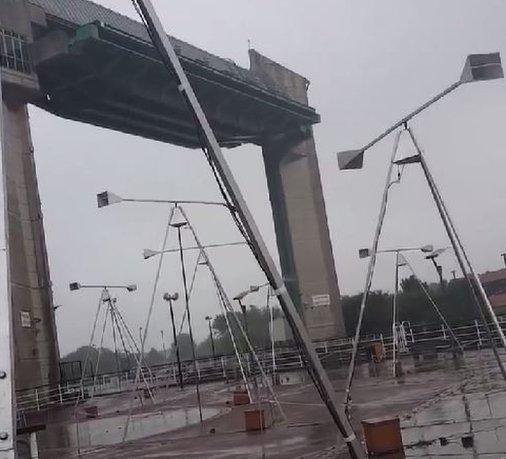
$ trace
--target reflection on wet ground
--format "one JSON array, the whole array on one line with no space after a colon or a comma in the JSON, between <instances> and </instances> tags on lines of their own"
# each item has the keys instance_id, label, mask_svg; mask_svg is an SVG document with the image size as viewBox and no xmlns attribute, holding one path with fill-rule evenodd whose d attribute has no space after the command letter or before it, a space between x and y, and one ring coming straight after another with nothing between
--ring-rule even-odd
<instances>
[{"instance_id":1,"label":"reflection on wet ground","mask_svg":"<svg viewBox=\"0 0 506 459\"><path fill-rule=\"evenodd\" d=\"M470 371L462 374L463 380L405 416L402 421L403 437L407 457L442 458L446 457L457 458L472 458L476 457L497 458L506 458L506 393L502 379L488 352L484 351L480 353L470 354L467 359L467 365Z\"/></svg>"},{"instance_id":2,"label":"reflection on wet ground","mask_svg":"<svg viewBox=\"0 0 506 459\"><path fill-rule=\"evenodd\" d=\"M244 410L253 408L257 405L231 407L230 401L237 383L217 382L201 386L204 422L200 424L194 389L189 385L184 391L174 388L158 391L156 407L141 398L134 399L135 407L126 443L121 442L127 412L131 402L131 394L99 398L86 402L97 406L100 417L79 422L79 441L82 455L95 459L143 458L172 457L241 458L273 457L280 458L347 458L348 454L323 404L306 373L286 373L276 388L276 397L288 418L285 422L279 414L273 427L261 433L245 432ZM405 377L396 380L392 378L389 362L385 362L372 373L366 365L360 368L352 394L352 420L357 433L361 433L360 420L381 416L401 416L406 456L432 458L455 457L460 458L481 457L506 458L506 434L503 424L506 419L506 394L494 362L488 352L467 352L464 363L441 357L422 366L405 361ZM45 451L43 457L76 457L76 424L63 425L71 439L70 446ZM344 396L345 368L330 371L338 399Z\"/></svg>"},{"instance_id":3,"label":"reflection on wet ground","mask_svg":"<svg viewBox=\"0 0 506 459\"><path fill-rule=\"evenodd\" d=\"M136 440L150 436L172 431L198 423L200 420L198 408L191 407L172 410L168 411L137 414L131 416L125 441ZM79 422L77 428L75 423L67 426L70 441L72 445L78 445L82 448L103 445L112 445L122 442L127 416L122 415L113 417L93 419ZM208 419L219 414L221 409L214 408L202 408L202 419ZM79 441L75 438L78 432Z\"/></svg>"},{"instance_id":4,"label":"reflection on wet ground","mask_svg":"<svg viewBox=\"0 0 506 459\"><path fill-rule=\"evenodd\" d=\"M461 394L452 396L439 401L433 405L421 410L403 422L403 437L407 456L418 457L437 458L446 456L459 457L485 457L502 458L506 457L506 393L502 392Z\"/></svg>"}]
</instances>

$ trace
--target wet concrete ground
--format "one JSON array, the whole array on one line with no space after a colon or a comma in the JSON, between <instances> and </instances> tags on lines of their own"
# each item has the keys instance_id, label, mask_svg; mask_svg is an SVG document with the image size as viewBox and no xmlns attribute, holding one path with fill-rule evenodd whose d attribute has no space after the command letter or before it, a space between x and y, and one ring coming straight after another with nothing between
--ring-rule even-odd
<instances>
[{"instance_id":1,"label":"wet concrete ground","mask_svg":"<svg viewBox=\"0 0 506 459\"><path fill-rule=\"evenodd\" d=\"M493 363L491 356L485 353L484 359L475 367L475 371L470 374L458 384L404 416L402 421L403 435L403 442L406 448L406 456L411 457L438 458L448 457L455 458L468 458L481 457L498 459L506 457L506 397L505 384Z\"/></svg>"},{"instance_id":2,"label":"wet concrete ground","mask_svg":"<svg viewBox=\"0 0 506 459\"><path fill-rule=\"evenodd\" d=\"M229 404L235 384L215 383L201 387L205 419L200 425L194 388L190 386L183 391L175 388L163 389L156 394L158 403L156 407L146 400L143 407L135 399L129 442L111 445L122 439L125 415L131 402L128 394L93 400L98 406L100 418L79 423L80 452L82 457L98 458L159 458L168 457L223 458L256 458L267 457L286 458L347 457L347 453L325 408L322 404L312 384L295 374L284 377L286 385L276 386L276 395L286 416L284 421L278 409L274 414L275 422L273 427L258 433L246 433L244 427L244 410L251 407L233 407ZM430 362L416 371L408 361L404 364L409 373L397 381L391 377L388 363L381 368L382 374L378 377L369 377L367 365L362 367L353 389L353 422L357 431L361 433L360 420L380 416L401 416L406 455L410 457L506 457L506 436L502 424L506 417L506 394L489 352L466 353L466 365L456 368L452 360ZM41 451L41 457L77 457L75 426L59 425L70 433L64 447ZM338 399L343 399L344 374L343 370L330 372ZM462 438L474 437L473 445L462 445Z\"/></svg>"}]
</instances>

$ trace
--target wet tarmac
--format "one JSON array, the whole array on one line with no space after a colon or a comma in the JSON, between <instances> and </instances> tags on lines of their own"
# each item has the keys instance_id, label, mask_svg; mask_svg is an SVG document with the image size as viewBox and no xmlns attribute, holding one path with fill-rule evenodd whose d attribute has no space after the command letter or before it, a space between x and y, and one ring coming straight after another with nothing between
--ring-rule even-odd
<instances>
[{"instance_id":1,"label":"wet tarmac","mask_svg":"<svg viewBox=\"0 0 506 459\"><path fill-rule=\"evenodd\" d=\"M194 389L188 386L184 391L173 388L158 390L156 407L147 401L136 400L136 406L126 442L121 443L125 418L130 402L130 394L95 399L100 417L79 423L79 440L82 456L97 459L184 457L207 458L261 458L266 457L287 458L348 458L346 449L316 391L304 374L287 373L276 388L276 397L281 410L272 402L273 426L262 432L245 432L244 411L257 405L231 407L232 392L237 384L214 383L201 386L205 420L200 424ZM353 391L353 423L357 432L361 434L361 420L381 416L400 416L406 456L436 458L506 457L506 433L503 424L506 419L506 392L488 352L468 353L463 363L444 358L416 366L406 361L404 377L394 381L388 361L373 370L366 365L361 367ZM41 450L41 458L77 457L75 424L64 425L71 440L65 447ZM339 400L344 394L344 370L330 372Z\"/></svg>"},{"instance_id":2,"label":"wet tarmac","mask_svg":"<svg viewBox=\"0 0 506 459\"><path fill-rule=\"evenodd\" d=\"M461 458L483 457L492 458L506 458L506 391L488 392L462 393L446 397L404 419L402 423L403 433L403 440L406 450L406 456L411 457L438 458L446 457Z\"/></svg>"},{"instance_id":3,"label":"wet tarmac","mask_svg":"<svg viewBox=\"0 0 506 459\"><path fill-rule=\"evenodd\" d=\"M125 441L133 441L159 434L174 431L200 422L199 408L191 407L159 412L135 414L131 416ZM79 422L76 429L76 423L67 425L67 430L71 445L78 445L82 448L99 446L114 445L122 442L128 415L119 416L94 419ZM201 416L205 420L224 412L224 409L203 407ZM77 441L76 435L79 435L79 441Z\"/></svg>"}]
</instances>

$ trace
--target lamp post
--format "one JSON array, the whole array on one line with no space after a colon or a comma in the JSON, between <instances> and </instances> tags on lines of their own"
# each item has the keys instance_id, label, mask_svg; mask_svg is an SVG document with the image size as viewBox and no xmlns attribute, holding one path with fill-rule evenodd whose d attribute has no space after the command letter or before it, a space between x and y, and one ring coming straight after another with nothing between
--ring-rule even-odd
<instances>
[{"instance_id":1,"label":"lamp post","mask_svg":"<svg viewBox=\"0 0 506 459\"><path fill-rule=\"evenodd\" d=\"M108 303L110 308L109 312L111 316L111 321L113 324L113 332L114 330L114 308L115 310L114 302L109 293L109 290L114 289L124 289L129 292L133 292L137 290L137 284L118 285L96 284L82 284L78 282L71 282L69 285L69 291L75 291L83 289L100 289L101 293L96 312L88 346L82 368L83 368L81 376L81 386L83 382L90 355L90 351L92 347L95 335L102 303ZM102 345L100 345L97 358L96 368L98 369ZM103 337L107 320L107 311L104 321L101 342ZM118 366L118 373L122 369ZM96 374L94 376L94 387L95 383ZM142 356L139 357L142 361Z\"/></svg>"},{"instance_id":2,"label":"lamp post","mask_svg":"<svg viewBox=\"0 0 506 459\"><path fill-rule=\"evenodd\" d=\"M192 204L207 205L229 207L226 203L219 201L191 200L158 199L152 199L124 198L110 191L105 191L97 194L97 203L99 208L104 207L123 202L142 203L169 204L177 205L180 204Z\"/></svg>"},{"instance_id":3,"label":"lamp post","mask_svg":"<svg viewBox=\"0 0 506 459\"><path fill-rule=\"evenodd\" d=\"M242 308L243 307L241 301L248 295L260 291L261 288L267 287L267 295L266 306L268 310L269 314L269 333L271 344L271 354L272 376L273 385L277 382L275 376L276 370L275 345L274 339L273 318L273 314L272 307L270 303L270 299L271 293L270 288L270 284L268 282L258 285L251 285L248 290L243 291L233 298L238 301Z\"/></svg>"},{"instance_id":4,"label":"lamp post","mask_svg":"<svg viewBox=\"0 0 506 459\"><path fill-rule=\"evenodd\" d=\"M406 125L410 120L435 103L464 84L468 83L498 79L504 76L499 52L485 54L474 54L468 55L461 75L458 81L457 81L415 110L401 119L383 132L363 147L357 150L349 150L338 153L338 160L339 168L343 170L348 169L361 169L363 166L363 161L364 153L379 142L384 138L399 128Z\"/></svg>"},{"instance_id":5,"label":"lamp post","mask_svg":"<svg viewBox=\"0 0 506 459\"><path fill-rule=\"evenodd\" d=\"M82 289L99 289L103 290L120 289L125 289L130 292L133 292L137 290L137 284L119 285L111 285L89 284L81 284L77 282L71 282L69 286L70 291L74 291Z\"/></svg>"},{"instance_id":6,"label":"lamp post","mask_svg":"<svg viewBox=\"0 0 506 459\"><path fill-rule=\"evenodd\" d=\"M435 268L439 278L439 281L441 288L445 288L445 283L443 275L443 267L439 264L437 263L436 259L443 253L448 249L446 248L443 248L435 250L434 251L425 257L427 259L431 261Z\"/></svg>"},{"instance_id":7,"label":"lamp post","mask_svg":"<svg viewBox=\"0 0 506 459\"><path fill-rule=\"evenodd\" d=\"M203 423L202 406L201 408L200 384L197 366L194 340L193 335L190 310L189 305L189 297L186 271L181 231L183 227L186 227L188 223L184 221L170 223L172 227L176 228L178 237L179 250L181 270L185 300L186 313L187 317L189 335L191 347L196 386L196 391L199 410L200 422Z\"/></svg>"},{"instance_id":8,"label":"lamp post","mask_svg":"<svg viewBox=\"0 0 506 459\"><path fill-rule=\"evenodd\" d=\"M212 349L212 355L214 359L216 357L215 346L214 338L211 323L213 319L209 316L206 316L205 319L208 323L209 330L211 343Z\"/></svg>"},{"instance_id":9,"label":"lamp post","mask_svg":"<svg viewBox=\"0 0 506 459\"><path fill-rule=\"evenodd\" d=\"M144 259L148 259L155 256L167 253L174 253L179 252L179 248L174 248L165 250L143 249L143 255ZM221 243L203 245L202 248L206 249L211 248L228 247L232 246L247 245L247 242L241 241L237 241L239 242ZM199 246L192 246L190 247L184 247L183 249L184 251L193 250L200 250Z\"/></svg>"},{"instance_id":10,"label":"lamp post","mask_svg":"<svg viewBox=\"0 0 506 459\"><path fill-rule=\"evenodd\" d=\"M248 291L242 292L234 297L233 299L237 301L239 304L243 318L243 324L247 338L251 341L250 338L248 325L247 314L247 309L246 305L244 305L242 301L250 292L249 289Z\"/></svg>"},{"instance_id":11,"label":"lamp post","mask_svg":"<svg viewBox=\"0 0 506 459\"><path fill-rule=\"evenodd\" d=\"M500 78L504 76L499 53L473 54L468 56L459 80L390 127L363 147L357 150L351 150L338 153L338 164L340 169L359 169L363 167L363 159L365 151L402 126L408 132L418 154L416 156L396 161L400 132L396 136L394 149L390 160L384 192L373 244L373 249L366 278L366 282L359 313L359 320L353 345L353 352L348 377L345 402L346 410L349 406L351 385L355 368L355 363L360 337L360 328L368 292L370 287L376 259L377 246L383 224L385 214L389 188L392 183L391 177L394 164L401 165L413 163L420 163L437 207L450 240L454 249L465 278L468 278L464 260L467 264L477 285L477 293L471 284L468 284L485 324L487 322L477 297L479 295L486 306L503 344L506 348L506 340L479 279L475 274L449 216L440 194L429 171L420 149L408 124L411 119L465 83L491 80ZM490 333L489 337L499 366L506 381L506 374ZM462 249L462 254L458 251Z\"/></svg>"},{"instance_id":12,"label":"lamp post","mask_svg":"<svg viewBox=\"0 0 506 459\"><path fill-rule=\"evenodd\" d=\"M407 263L401 253L405 252L420 251L423 253L433 252L433 246L429 244L418 247L406 247L402 248L377 250L376 253L395 253L394 278L394 293L392 305L392 350L393 374L394 378L401 375L402 371L398 357L398 347L399 343L398 330L399 326L398 313L398 306L397 302L399 289L399 268ZM371 251L368 249L359 249L359 258L365 258L370 256Z\"/></svg>"},{"instance_id":13,"label":"lamp post","mask_svg":"<svg viewBox=\"0 0 506 459\"><path fill-rule=\"evenodd\" d=\"M180 388L183 389L184 385L182 373L182 369L178 342L176 329L173 308L173 302L178 300L179 294L176 292L172 294L166 293L163 296L163 300L169 303L169 310L171 319L171 323L173 336L173 343L175 351L176 359L178 370L178 376Z\"/></svg>"},{"instance_id":14,"label":"lamp post","mask_svg":"<svg viewBox=\"0 0 506 459\"><path fill-rule=\"evenodd\" d=\"M164 331L162 330L160 331L161 335L162 348L164 356L164 359L167 364L168 361L167 351L166 349L164 335Z\"/></svg>"},{"instance_id":15,"label":"lamp post","mask_svg":"<svg viewBox=\"0 0 506 459\"><path fill-rule=\"evenodd\" d=\"M169 220L169 225L177 230L179 246L177 250L180 254L181 270L183 281L186 308L185 309L188 322L188 326L191 345L194 370L196 378L196 389L199 408L200 421L203 421L198 374L193 335L189 306L189 298L184 257L184 250L182 242L181 228L187 225L187 221L175 222L172 221L175 207L177 209L180 204L194 204L203 205L222 206L232 211L235 209L230 205L221 201L191 200L159 199L149 199L125 198L109 191L105 191L97 194L97 204L99 208L105 207L123 202L138 203L170 204L174 205ZM162 259L160 258L158 269L156 285L158 281ZM155 287L153 294L150 309L150 311L154 300ZM156 253L162 255L166 251L163 250ZM147 323L144 333L145 336L147 332ZM153 255L148 252L148 258ZM165 243L168 233L166 231Z\"/></svg>"},{"instance_id":16,"label":"lamp post","mask_svg":"<svg viewBox=\"0 0 506 459\"><path fill-rule=\"evenodd\" d=\"M501 255L503 259L503 261L506 267L506 253L502 253Z\"/></svg>"},{"instance_id":17,"label":"lamp post","mask_svg":"<svg viewBox=\"0 0 506 459\"><path fill-rule=\"evenodd\" d=\"M247 314L247 307L243 304L242 300L251 292L249 290L240 293L233 298L234 300L238 301L241 311L243 319L243 324L244 330L246 337L246 341L245 346L248 347L248 342L251 343L251 346L255 346L254 345L251 340L249 330ZM247 354L248 360L248 373L252 372L251 371L251 353L249 350Z\"/></svg>"}]
</instances>

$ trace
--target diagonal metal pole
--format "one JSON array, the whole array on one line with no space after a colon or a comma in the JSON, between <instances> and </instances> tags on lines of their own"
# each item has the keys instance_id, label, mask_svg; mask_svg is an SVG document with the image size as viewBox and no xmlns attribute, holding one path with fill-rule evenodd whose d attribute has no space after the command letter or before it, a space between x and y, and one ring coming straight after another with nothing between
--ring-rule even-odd
<instances>
[{"instance_id":1,"label":"diagonal metal pole","mask_svg":"<svg viewBox=\"0 0 506 459\"><path fill-rule=\"evenodd\" d=\"M429 107L455 90L462 85L462 81L457 81L435 96L418 108L409 114L404 117L379 135L362 148L361 150L364 151L368 150L397 129L405 125L413 118Z\"/></svg>"},{"instance_id":2,"label":"diagonal metal pole","mask_svg":"<svg viewBox=\"0 0 506 459\"><path fill-rule=\"evenodd\" d=\"M230 209L234 218L241 226L253 252L272 287L277 293L281 307L296 339L313 374L323 401L326 405L340 433L347 445L352 458L365 458L366 454L342 408L338 405L335 395L335 390L315 351L297 310L291 298L262 237L254 219L238 186L198 100L182 67L178 57L170 41L150 0L133 0L138 8L145 22L152 40L168 70L175 75L179 89L197 123L198 128L204 144L207 149L209 160L223 187L233 204L234 209Z\"/></svg>"},{"instance_id":3,"label":"diagonal metal pole","mask_svg":"<svg viewBox=\"0 0 506 459\"><path fill-rule=\"evenodd\" d=\"M277 400L274 390L268 379L257 355L246 331L242 326L233 309L229 297L228 297L213 265L194 228L190 222L187 215L181 207L180 210L186 221L195 241L201 248L201 254L210 272L217 289L223 305L226 310L225 317L228 323L227 312L231 313L230 315L233 319L238 329L243 336L249 351L248 356L252 355L257 365L262 377L262 379L274 400ZM281 414L286 421L286 416L280 404L277 403ZM247 383L247 389L251 401L251 392ZM243 370L241 364L241 370Z\"/></svg>"},{"instance_id":4,"label":"diagonal metal pole","mask_svg":"<svg viewBox=\"0 0 506 459\"><path fill-rule=\"evenodd\" d=\"M133 355L136 364L142 366L143 360L142 362L140 349L137 344L130 329L126 323L122 315L117 307L113 303L112 305L116 318L120 320L118 321L120 328L117 328L121 334L121 327L123 327L127 339L127 343L130 348L130 354ZM140 378L143 382L145 386L149 396L152 402L155 403L154 397L150 385L149 381L146 377L145 372L141 370L140 374ZM150 367L146 364L147 371L151 380L153 377ZM137 383L135 383L135 387L137 387Z\"/></svg>"},{"instance_id":5,"label":"diagonal metal pole","mask_svg":"<svg viewBox=\"0 0 506 459\"><path fill-rule=\"evenodd\" d=\"M171 297L169 300L169 311L171 319L171 323L173 338L173 343L178 370L178 378L181 391L184 387L183 377L182 370L181 362L179 345L177 337L178 335L176 331L175 322L174 312L173 307L173 301ZM186 308L185 310L185 316L186 314ZM181 331L178 333L181 334Z\"/></svg>"},{"instance_id":6,"label":"diagonal metal pole","mask_svg":"<svg viewBox=\"0 0 506 459\"><path fill-rule=\"evenodd\" d=\"M190 308L189 304L190 300L188 288L186 269L184 253L182 241L181 226L177 226L177 232L179 248L179 252L181 272L185 302L185 308L187 319L189 336L190 340L193 363L195 378L195 383L196 393L199 411L200 422L203 422L202 406L200 390L200 375L197 368L196 352L194 339L191 318ZM187 220L183 210L178 207L180 211L185 218Z\"/></svg>"},{"instance_id":7,"label":"diagonal metal pole","mask_svg":"<svg viewBox=\"0 0 506 459\"><path fill-rule=\"evenodd\" d=\"M179 211L184 218L195 241L200 250L199 257L197 260L197 266L200 258L202 258L209 270L218 295L218 299L223 311L225 320L229 331L240 369L250 400L252 400L250 388L246 378L242 362L237 347L235 338L231 328L228 313L227 306L230 307L230 304L221 283L204 247L201 243L199 238L184 209L179 206Z\"/></svg>"},{"instance_id":8,"label":"diagonal metal pole","mask_svg":"<svg viewBox=\"0 0 506 459\"><path fill-rule=\"evenodd\" d=\"M108 289L104 287L101 291L96 311L93 325L92 330L90 336L90 340L87 349L81 373L80 383L80 387L83 387L83 381L84 383L86 369L88 365L90 354L93 344L102 304L105 298L110 296ZM74 405L77 407L80 400L80 398L83 394L80 392Z\"/></svg>"},{"instance_id":9,"label":"diagonal metal pole","mask_svg":"<svg viewBox=\"0 0 506 459\"><path fill-rule=\"evenodd\" d=\"M117 372L118 376L118 387L121 391L121 375L122 371L119 352L118 353L118 348L116 334L116 320L114 311L111 307L110 311L112 335L113 339L114 351L116 367Z\"/></svg>"},{"instance_id":10,"label":"diagonal metal pole","mask_svg":"<svg viewBox=\"0 0 506 459\"><path fill-rule=\"evenodd\" d=\"M405 258L406 265L408 266L416 281L419 286L429 301L443 323L447 328L455 343L463 353L464 349L453 330L453 328L449 324L446 319L444 315L430 294L428 290L420 279L417 275L409 261Z\"/></svg>"},{"instance_id":11,"label":"diagonal metal pole","mask_svg":"<svg viewBox=\"0 0 506 459\"><path fill-rule=\"evenodd\" d=\"M399 282L399 251L396 251L395 255L394 280L395 284L394 289L393 303L392 314L392 346L393 376L395 379L398 375L397 374L398 342L397 327L398 319L397 321L398 313L398 304Z\"/></svg>"},{"instance_id":12,"label":"diagonal metal pole","mask_svg":"<svg viewBox=\"0 0 506 459\"><path fill-rule=\"evenodd\" d=\"M471 271L474 280L478 287L481 298L494 324L504 347L506 348L506 340L504 334L485 292L478 277L474 271L453 223L450 218L446 207L425 159L422 151L411 129L412 128L408 128L408 133L417 152L417 160L420 164L432 195L437 209L439 213L455 254L463 275L467 281L469 289L484 324L488 339L490 340L491 346L503 378L506 382L506 370L501 359L481 303L476 291L476 287L469 278L467 270ZM482 286L480 291L479 286Z\"/></svg>"},{"instance_id":13,"label":"diagonal metal pole","mask_svg":"<svg viewBox=\"0 0 506 459\"><path fill-rule=\"evenodd\" d=\"M160 256L158 262L153 288L144 329L144 333L140 340L139 357L136 361L136 370L134 384L132 388L132 393L136 390L140 380L143 376L142 365L144 361L144 347L148 332L157 290L164 258L164 254L163 252L166 248L167 243L172 220L175 212L175 207L171 206L166 227ZM131 414L133 409L133 398L132 396L122 438L123 443L126 439L128 434L130 423ZM136 342L127 326L126 329L133 345L137 348ZM148 389L151 400L154 402L154 400L152 392L148 385ZM147 370L151 373L148 365L146 365L149 370Z\"/></svg>"},{"instance_id":14,"label":"diagonal metal pole","mask_svg":"<svg viewBox=\"0 0 506 459\"><path fill-rule=\"evenodd\" d=\"M99 370L100 361L103 348L104 337L110 310L111 309L107 308L105 310L104 320L98 349L97 362L96 360L92 389L92 399L95 395L95 392L97 377Z\"/></svg>"},{"instance_id":15,"label":"diagonal metal pole","mask_svg":"<svg viewBox=\"0 0 506 459\"><path fill-rule=\"evenodd\" d=\"M504 349L506 349L506 338L488 297L485 291L481 280L475 271L464 247L457 231L448 211L445 203L430 172L428 169L424 158L422 156L422 162L424 163L434 187L435 192L447 217L450 227L454 234L457 243L465 260L480 295L483 303L486 307L488 313L492 320Z\"/></svg>"},{"instance_id":16,"label":"diagonal metal pole","mask_svg":"<svg viewBox=\"0 0 506 459\"><path fill-rule=\"evenodd\" d=\"M387 208L389 190L392 183L392 173L401 135L403 131L398 131L395 138L392 152L389 163L378 219L370 255L369 263L364 287L361 302L359 313L353 344L351 359L349 366L345 392L345 396L344 403L346 411L349 415L349 407L351 399L351 388L355 370L358 351L360 340L360 333L367 300L371 285L376 263L379 241Z\"/></svg>"},{"instance_id":17,"label":"diagonal metal pole","mask_svg":"<svg viewBox=\"0 0 506 459\"><path fill-rule=\"evenodd\" d=\"M244 384L249 398L251 402L252 396L251 391L241 358L236 341L229 318L229 314L234 314L234 312L230 313L227 309L225 305L225 301L223 297L223 293L220 288L217 284L216 280L211 271L210 271L212 279L215 284L218 302L222 311L230 337L234 351L239 367Z\"/></svg>"}]
</instances>

